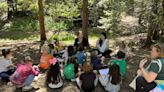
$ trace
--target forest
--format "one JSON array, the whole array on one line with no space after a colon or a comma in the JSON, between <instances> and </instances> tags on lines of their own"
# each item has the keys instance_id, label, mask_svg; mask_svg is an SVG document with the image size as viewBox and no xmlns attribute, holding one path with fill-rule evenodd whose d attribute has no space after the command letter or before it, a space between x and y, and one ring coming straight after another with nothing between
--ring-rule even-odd
<instances>
[{"instance_id":1,"label":"forest","mask_svg":"<svg viewBox=\"0 0 164 92\"><path fill-rule=\"evenodd\" d=\"M113 51L119 48L120 44L124 43L127 47L131 55L130 59L126 62L127 66L126 65L127 72L126 77L123 81L120 92L134 92L134 90L129 87L130 83L136 75L138 69L139 61L143 58L149 56L149 52L150 48L153 44L160 43L164 43L164 0L0 0L0 50L7 48L11 48L14 54L14 63L16 63L24 58L26 54L30 54L34 61L34 64L38 64L41 56L41 49L44 44L53 40L58 39L64 48L73 44L76 37L77 32L82 31L84 37L92 48L96 48L96 41L100 38L100 33L105 32L109 40L109 48ZM58 89L46 89L43 80L46 75L44 70L39 79L32 84L36 88L40 88L29 92L64 92L60 91L65 87ZM0 85L3 88L0 88L0 92L20 92L18 91L13 91L13 87L9 87L0 81ZM102 88L100 84L99 85L95 92L106 92ZM70 85L67 80L64 86ZM0 61L2 55L0 52ZM76 85L76 82L71 84Z\"/></svg>"}]
</instances>

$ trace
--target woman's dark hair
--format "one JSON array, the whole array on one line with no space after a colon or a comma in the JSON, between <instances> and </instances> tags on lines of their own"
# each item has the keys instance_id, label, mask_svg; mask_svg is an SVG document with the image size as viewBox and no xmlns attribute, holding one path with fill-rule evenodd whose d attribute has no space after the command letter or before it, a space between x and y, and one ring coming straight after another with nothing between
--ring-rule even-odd
<instances>
[{"instance_id":1,"label":"woman's dark hair","mask_svg":"<svg viewBox=\"0 0 164 92\"><path fill-rule=\"evenodd\" d=\"M117 54L117 58L121 59L125 58L125 53L121 51L118 51Z\"/></svg>"},{"instance_id":2,"label":"woman's dark hair","mask_svg":"<svg viewBox=\"0 0 164 92\"><path fill-rule=\"evenodd\" d=\"M54 64L56 65L52 65L51 63L50 68L47 73L46 84L52 83L56 83L58 81L58 77L60 73L60 67L58 63Z\"/></svg>"},{"instance_id":3,"label":"woman's dark hair","mask_svg":"<svg viewBox=\"0 0 164 92\"><path fill-rule=\"evenodd\" d=\"M110 73L111 79L112 77L111 83L115 85L119 84L121 80L120 67L116 64L112 64L114 65L110 66Z\"/></svg>"},{"instance_id":4,"label":"woman's dark hair","mask_svg":"<svg viewBox=\"0 0 164 92\"><path fill-rule=\"evenodd\" d=\"M2 49L2 55L5 57L7 57L8 53L9 55L11 51L10 49Z\"/></svg>"},{"instance_id":5,"label":"woman's dark hair","mask_svg":"<svg viewBox=\"0 0 164 92\"><path fill-rule=\"evenodd\" d=\"M107 39L107 36L105 32L102 32L101 35L102 35L106 38L104 39ZM101 37L99 41L100 46L101 46L103 41L102 41Z\"/></svg>"}]
</instances>

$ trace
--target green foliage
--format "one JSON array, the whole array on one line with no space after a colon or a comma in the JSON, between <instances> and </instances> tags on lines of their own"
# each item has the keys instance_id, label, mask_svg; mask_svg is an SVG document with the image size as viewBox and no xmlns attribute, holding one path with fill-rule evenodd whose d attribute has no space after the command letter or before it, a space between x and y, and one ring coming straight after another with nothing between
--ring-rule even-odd
<instances>
[{"instance_id":1,"label":"green foliage","mask_svg":"<svg viewBox=\"0 0 164 92\"><path fill-rule=\"evenodd\" d=\"M26 32L30 31L34 32L32 31L38 31L39 26L38 25L38 20L34 19L30 17L24 17L22 18L15 18L11 20L10 24L11 25L7 27L7 30L10 31L22 31Z\"/></svg>"},{"instance_id":2,"label":"green foliage","mask_svg":"<svg viewBox=\"0 0 164 92\"><path fill-rule=\"evenodd\" d=\"M45 24L46 30L50 31L48 30L54 31L67 30L72 28L73 27L73 23L71 21L67 20L63 21L59 21L57 22L53 20L54 19L48 16L46 16L45 19Z\"/></svg>"},{"instance_id":3,"label":"green foliage","mask_svg":"<svg viewBox=\"0 0 164 92\"><path fill-rule=\"evenodd\" d=\"M158 25L158 29L163 30L164 28L164 24L163 20L164 16L163 17L164 11L162 7L162 1L164 0L142 0L139 2L137 2L137 4L139 8L137 12L139 17L141 21L140 21L141 23L140 24L145 27L148 28L150 26L151 26L152 23L156 25L156 24Z\"/></svg>"},{"instance_id":4,"label":"green foliage","mask_svg":"<svg viewBox=\"0 0 164 92\"><path fill-rule=\"evenodd\" d=\"M78 17L79 16L79 12L78 7L75 3L73 3L66 1L68 2L64 2L58 3L57 2L53 4L50 4L49 14L54 17L57 18L62 17L66 18L71 19L75 17Z\"/></svg>"},{"instance_id":5,"label":"green foliage","mask_svg":"<svg viewBox=\"0 0 164 92\"><path fill-rule=\"evenodd\" d=\"M53 39L57 39L61 41L65 41L72 40L74 39L74 35L67 32L59 32L61 33L57 33L53 35L50 39L50 40Z\"/></svg>"},{"instance_id":6,"label":"green foliage","mask_svg":"<svg viewBox=\"0 0 164 92\"><path fill-rule=\"evenodd\" d=\"M3 12L7 12L7 7L8 7L6 2L0 2L0 13Z\"/></svg>"},{"instance_id":7,"label":"green foliage","mask_svg":"<svg viewBox=\"0 0 164 92\"><path fill-rule=\"evenodd\" d=\"M107 30L110 29L113 31L121 30L119 29L120 27L119 22L120 24L121 15L125 12L125 8L126 9L124 0L102 0L96 5L101 8L102 8L102 12L101 19L99 21L100 24L101 22L102 26L100 26L100 28L107 29Z\"/></svg>"}]
</instances>

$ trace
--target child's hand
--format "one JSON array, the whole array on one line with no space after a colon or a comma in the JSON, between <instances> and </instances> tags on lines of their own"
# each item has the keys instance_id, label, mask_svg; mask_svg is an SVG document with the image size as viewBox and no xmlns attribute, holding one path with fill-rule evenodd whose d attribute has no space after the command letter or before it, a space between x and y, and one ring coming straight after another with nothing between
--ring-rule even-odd
<instances>
[{"instance_id":1,"label":"child's hand","mask_svg":"<svg viewBox=\"0 0 164 92\"><path fill-rule=\"evenodd\" d=\"M38 66L34 65L33 68L35 71L40 71Z\"/></svg>"}]
</instances>

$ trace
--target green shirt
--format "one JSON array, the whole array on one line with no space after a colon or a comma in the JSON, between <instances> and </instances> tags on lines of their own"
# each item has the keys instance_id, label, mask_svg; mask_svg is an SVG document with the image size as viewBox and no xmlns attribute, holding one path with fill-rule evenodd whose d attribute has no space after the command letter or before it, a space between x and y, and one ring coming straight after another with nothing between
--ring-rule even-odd
<instances>
[{"instance_id":1,"label":"green shirt","mask_svg":"<svg viewBox=\"0 0 164 92\"><path fill-rule=\"evenodd\" d=\"M159 71L159 65L158 64L153 62L152 64L151 62L149 69L147 70L158 74L158 76L157 74L156 80L164 80L164 58L162 59L160 59L160 60L162 64L162 68L160 72ZM160 73L158 73L158 72L159 72Z\"/></svg>"},{"instance_id":2,"label":"green shirt","mask_svg":"<svg viewBox=\"0 0 164 92\"><path fill-rule=\"evenodd\" d=\"M74 72L74 64L69 64L65 66L64 69L64 75L66 79L74 79L76 76Z\"/></svg>"},{"instance_id":3,"label":"green shirt","mask_svg":"<svg viewBox=\"0 0 164 92\"><path fill-rule=\"evenodd\" d=\"M126 73L126 63L125 59L119 59L121 60L118 59L114 59L116 60L112 60L112 63L119 65L120 69L120 72L123 77L125 77Z\"/></svg>"}]
</instances>

